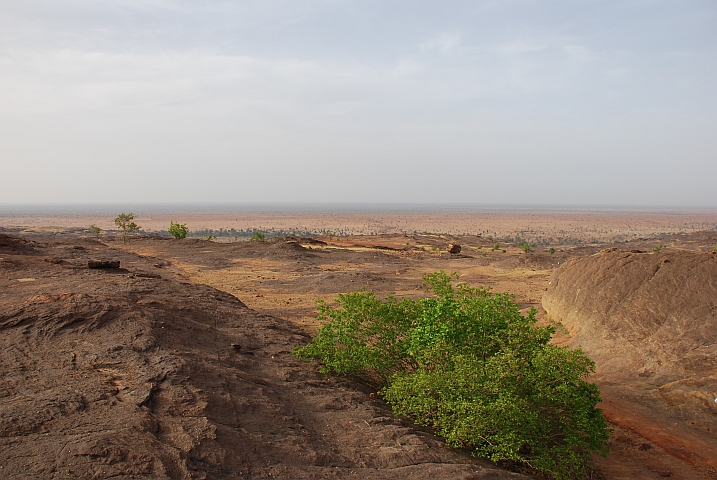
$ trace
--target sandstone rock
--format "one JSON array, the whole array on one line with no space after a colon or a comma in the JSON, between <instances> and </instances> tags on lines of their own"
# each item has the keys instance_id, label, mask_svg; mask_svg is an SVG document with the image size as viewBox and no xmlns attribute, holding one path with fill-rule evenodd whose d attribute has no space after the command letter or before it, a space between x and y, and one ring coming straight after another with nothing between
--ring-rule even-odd
<instances>
[{"instance_id":1,"label":"sandstone rock","mask_svg":"<svg viewBox=\"0 0 717 480\"><path fill-rule=\"evenodd\" d=\"M617 251L602 253L568 261L554 272L542 302L544 307L551 317L562 322L569 330L572 344L581 346L598 364L598 368L604 370L623 369L627 367L626 361L637 370L647 368L674 373L690 368L690 358L705 348L714 348L717 354L717 259L685 251L672 251L646 255ZM710 362L713 368L717 367L717 355Z\"/></svg>"},{"instance_id":2,"label":"sandstone rock","mask_svg":"<svg viewBox=\"0 0 717 480\"><path fill-rule=\"evenodd\" d=\"M448 252L453 254L457 254L461 252L461 245L457 244L451 244L448 244L447 250Z\"/></svg>"},{"instance_id":3,"label":"sandstone rock","mask_svg":"<svg viewBox=\"0 0 717 480\"><path fill-rule=\"evenodd\" d=\"M88 268L93 269L116 269L120 268L120 261L116 261L94 260L88 260Z\"/></svg>"},{"instance_id":4,"label":"sandstone rock","mask_svg":"<svg viewBox=\"0 0 717 480\"><path fill-rule=\"evenodd\" d=\"M597 381L613 398L618 397L652 419L651 426L644 432L650 437L652 430L663 432L653 439L674 443L676 438L692 438L678 441L683 445L691 445L691 461L700 458L709 466L717 456L717 449L698 445L714 445L714 433L717 429L717 404L713 401L717 396L717 257L685 251L672 251L650 254L635 254L623 251L606 252L568 261L554 272L542 300L543 306L552 319L560 321L568 330L567 338L559 338L558 342L571 347L579 347L596 363ZM677 431L673 439L660 429Z\"/></svg>"}]
</instances>

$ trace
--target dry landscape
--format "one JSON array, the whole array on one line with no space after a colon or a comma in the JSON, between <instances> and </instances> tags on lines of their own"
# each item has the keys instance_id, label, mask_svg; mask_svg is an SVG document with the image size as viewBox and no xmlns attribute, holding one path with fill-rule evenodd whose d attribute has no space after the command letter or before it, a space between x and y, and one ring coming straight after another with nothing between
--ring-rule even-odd
<instances>
[{"instance_id":1,"label":"dry landscape","mask_svg":"<svg viewBox=\"0 0 717 480\"><path fill-rule=\"evenodd\" d=\"M2 350L0 397L0 478L519 478L516 474L443 446L441 440L395 416L368 385L351 378L320 375L315 364L296 359L288 350L306 343L319 327L315 312L316 300L333 301L337 293L365 288L381 295L420 297L422 275L441 269L459 273L462 281L513 293L523 309L537 308L540 322L561 321L566 328L555 342L581 348L598 364L594 381L602 388L603 408L614 429L608 458L595 457L599 477L610 479L717 479L717 363L717 255L709 254L717 241L717 214L706 212L669 213L649 212L491 212L440 214L173 214L137 215L145 232L122 244L109 216L0 216L0 326ZM300 230L324 235L268 238L266 242L161 238L148 233L165 229L171 220L186 222L192 230L220 229ZM120 260L121 269L88 270L88 260ZM515 239L538 244L531 253L523 253ZM86 227L93 222L107 231L95 238ZM448 242L463 245L459 255L445 252Z\"/></svg>"}]
</instances>

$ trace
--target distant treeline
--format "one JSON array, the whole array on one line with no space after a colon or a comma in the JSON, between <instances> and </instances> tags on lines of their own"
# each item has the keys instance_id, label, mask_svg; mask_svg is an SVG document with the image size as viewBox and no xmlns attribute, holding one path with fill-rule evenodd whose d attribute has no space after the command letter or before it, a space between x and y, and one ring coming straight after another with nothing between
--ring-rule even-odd
<instances>
[{"instance_id":1,"label":"distant treeline","mask_svg":"<svg viewBox=\"0 0 717 480\"><path fill-rule=\"evenodd\" d=\"M233 228L229 229L220 228L216 230L212 229L207 229L194 231L190 231L187 236L190 237L205 237L209 235L216 237L250 238L256 233L261 233L267 238L293 236L315 236L325 232L319 232L302 229L270 229L266 230L262 229L238 229Z\"/></svg>"}]
</instances>

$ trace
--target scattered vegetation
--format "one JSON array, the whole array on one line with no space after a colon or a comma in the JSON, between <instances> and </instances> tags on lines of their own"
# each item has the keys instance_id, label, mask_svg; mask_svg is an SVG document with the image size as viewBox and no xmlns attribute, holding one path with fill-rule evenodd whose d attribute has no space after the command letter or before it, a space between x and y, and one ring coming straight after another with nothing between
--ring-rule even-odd
<instances>
[{"instance_id":1,"label":"scattered vegetation","mask_svg":"<svg viewBox=\"0 0 717 480\"><path fill-rule=\"evenodd\" d=\"M659 252L666 247L664 245L660 245L655 247L651 250L654 252Z\"/></svg>"},{"instance_id":2,"label":"scattered vegetation","mask_svg":"<svg viewBox=\"0 0 717 480\"><path fill-rule=\"evenodd\" d=\"M256 232L260 232L267 238L293 236L304 236L309 237L319 235L328 234L328 231L324 230L290 229L278 229L272 228L268 229L256 228L239 229L231 228L221 228L217 229L208 229L197 231L189 232L187 237L201 237L208 233L217 238L250 239ZM332 233L332 240L340 241L338 233L336 233Z\"/></svg>"},{"instance_id":3,"label":"scattered vegetation","mask_svg":"<svg viewBox=\"0 0 717 480\"><path fill-rule=\"evenodd\" d=\"M494 243L494 244L492 248L492 251L495 251L500 249L500 246L498 242Z\"/></svg>"},{"instance_id":4,"label":"scattered vegetation","mask_svg":"<svg viewBox=\"0 0 717 480\"><path fill-rule=\"evenodd\" d=\"M168 233L176 239L182 239L186 237L188 232L188 228L187 228L186 224L181 224L171 221L168 229Z\"/></svg>"},{"instance_id":5,"label":"scattered vegetation","mask_svg":"<svg viewBox=\"0 0 717 480\"><path fill-rule=\"evenodd\" d=\"M254 233L250 239L251 242L264 242L265 240L265 236L263 233L256 231L258 232L254 232Z\"/></svg>"},{"instance_id":6,"label":"scattered vegetation","mask_svg":"<svg viewBox=\"0 0 717 480\"><path fill-rule=\"evenodd\" d=\"M338 308L319 302L319 319L325 322L318 334L306 347L293 349L296 356L322 360L323 372L348 373L360 375L381 385L380 393L398 414L409 416L422 425L430 426L452 446L471 449L475 454L496 461L516 461L561 479L586 477L590 475L590 453L595 450L605 455L609 429L601 410L595 407L600 400L598 388L586 380L594 370L594 364L581 351L554 346L549 343L555 330L552 326L536 327L535 309L523 317L513 296L504 293L492 294L487 289L470 287L441 271L424 277L426 288L433 296L421 299L378 299L373 292L360 291L338 295Z\"/></svg>"},{"instance_id":7,"label":"scattered vegetation","mask_svg":"<svg viewBox=\"0 0 717 480\"><path fill-rule=\"evenodd\" d=\"M133 213L120 213L114 220L116 226L122 233L122 239L125 244L128 238L131 233L139 231L140 227L134 221L135 217Z\"/></svg>"},{"instance_id":8,"label":"scattered vegetation","mask_svg":"<svg viewBox=\"0 0 717 480\"><path fill-rule=\"evenodd\" d=\"M101 228L94 224L92 224L91 226L90 224L90 229L98 240L101 232Z\"/></svg>"},{"instance_id":9,"label":"scattered vegetation","mask_svg":"<svg viewBox=\"0 0 717 480\"><path fill-rule=\"evenodd\" d=\"M530 244L526 242L521 242L520 245L520 247L526 255L533 250L536 246L535 244Z\"/></svg>"},{"instance_id":10,"label":"scattered vegetation","mask_svg":"<svg viewBox=\"0 0 717 480\"><path fill-rule=\"evenodd\" d=\"M216 236L209 232L204 232L201 237L202 240L208 241L212 241L216 239Z\"/></svg>"},{"instance_id":11,"label":"scattered vegetation","mask_svg":"<svg viewBox=\"0 0 717 480\"><path fill-rule=\"evenodd\" d=\"M556 249L552 247L549 249L549 253L552 254L554 254L556 250L554 250Z\"/></svg>"}]
</instances>

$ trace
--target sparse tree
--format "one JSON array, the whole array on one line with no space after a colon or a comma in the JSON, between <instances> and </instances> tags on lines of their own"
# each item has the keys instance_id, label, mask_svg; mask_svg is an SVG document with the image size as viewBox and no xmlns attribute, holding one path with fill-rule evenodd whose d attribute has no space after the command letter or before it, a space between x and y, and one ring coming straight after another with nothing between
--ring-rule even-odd
<instances>
[{"instance_id":1,"label":"sparse tree","mask_svg":"<svg viewBox=\"0 0 717 480\"><path fill-rule=\"evenodd\" d=\"M265 235L260 232L256 231L252 236L250 239L251 242L264 242L265 240Z\"/></svg>"},{"instance_id":2,"label":"sparse tree","mask_svg":"<svg viewBox=\"0 0 717 480\"><path fill-rule=\"evenodd\" d=\"M187 228L186 224L181 224L171 221L169 229L168 228L168 233L176 239L182 239L186 237L188 232L188 228Z\"/></svg>"},{"instance_id":3,"label":"sparse tree","mask_svg":"<svg viewBox=\"0 0 717 480\"><path fill-rule=\"evenodd\" d=\"M140 230L141 227L137 225L134 221L135 217L133 213L121 213L114 220L117 227L122 233L123 243L127 241L129 234Z\"/></svg>"},{"instance_id":4,"label":"sparse tree","mask_svg":"<svg viewBox=\"0 0 717 480\"><path fill-rule=\"evenodd\" d=\"M96 236L97 240L98 239L102 229L94 224L90 225L91 232Z\"/></svg>"},{"instance_id":5,"label":"sparse tree","mask_svg":"<svg viewBox=\"0 0 717 480\"><path fill-rule=\"evenodd\" d=\"M528 242L521 242L520 245L521 250L525 253L524 262L527 266L527 262L528 254L529 253L534 249L536 245L527 243Z\"/></svg>"}]
</instances>

